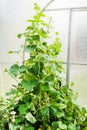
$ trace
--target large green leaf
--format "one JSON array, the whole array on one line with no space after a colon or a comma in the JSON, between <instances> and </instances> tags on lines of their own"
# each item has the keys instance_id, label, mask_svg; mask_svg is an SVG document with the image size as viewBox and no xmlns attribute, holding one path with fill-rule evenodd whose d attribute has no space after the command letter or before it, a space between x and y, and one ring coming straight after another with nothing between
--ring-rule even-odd
<instances>
[{"instance_id":1,"label":"large green leaf","mask_svg":"<svg viewBox=\"0 0 87 130\"><path fill-rule=\"evenodd\" d=\"M19 72L20 71L21 72L25 72L27 69L27 67L23 65L21 65L20 68Z\"/></svg>"},{"instance_id":2,"label":"large green leaf","mask_svg":"<svg viewBox=\"0 0 87 130\"><path fill-rule=\"evenodd\" d=\"M75 125L73 124L69 124L68 126L68 130L76 130Z\"/></svg>"},{"instance_id":3,"label":"large green leaf","mask_svg":"<svg viewBox=\"0 0 87 130\"><path fill-rule=\"evenodd\" d=\"M57 130L57 128L59 128L58 122L57 121L53 121L52 124L52 130Z\"/></svg>"},{"instance_id":4,"label":"large green leaf","mask_svg":"<svg viewBox=\"0 0 87 130\"><path fill-rule=\"evenodd\" d=\"M26 113L26 107L22 105L20 105L18 109L21 116L22 115Z\"/></svg>"},{"instance_id":5,"label":"large green leaf","mask_svg":"<svg viewBox=\"0 0 87 130\"><path fill-rule=\"evenodd\" d=\"M10 72L13 76L17 76L19 72L19 66L16 64L15 64L11 66L9 70Z\"/></svg>"},{"instance_id":6,"label":"large green leaf","mask_svg":"<svg viewBox=\"0 0 87 130\"><path fill-rule=\"evenodd\" d=\"M62 121L58 121L59 128L62 130L67 130L67 125L62 123Z\"/></svg>"},{"instance_id":7,"label":"large green leaf","mask_svg":"<svg viewBox=\"0 0 87 130\"><path fill-rule=\"evenodd\" d=\"M28 121L33 124L37 121L35 117L29 112L30 113L27 113L25 117L27 121Z\"/></svg>"},{"instance_id":8,"label":"large green leaf","mask_svg":"<svg viewBox=\"0 0 87 130\"><path fill-rule=\"evenodd\" d=\"M36 79L32 79L30 80L30 84L32 87L36 87L38 84L38 80Z\"/></svg>"},{"instance_id":9,"label":"large green leaf","mask_svg":"<svg viewBox=\"0 0 87 130\"><path fill-rule=\"evenodd\" d=\"M22 79L21 85L27 89L27 90L31 90L35 87L37 86L38 82L38 80L34 79L33 79L29 81L28 81L24 79L23 81Z\"/></svg>"},{"instance_id":10,"label":"large green leaf","mask_svg":"<svg viewBox=\"0 0 87 130\"><path fill-rule=\"evenodd\" d=\"M64 112L62 111L57 111L55 115L56 117L60 118L65 116Z\"/></svg>"},{"instance_id":11,"label":"large green leaf","mask_svg":"<svg viewBox=\"0 0 87 130\"><path fill-rule=\"evenodd\" d=\"M24 52L29 52L29 53L34 50L36 49L36 45L27 45L24 50L26 51Z\"/></svg>"},{"instance_id":12,"label":"large green leaf","mask_svg":"<svg viewBox=\"0 0 87 130\"><path fill-rule=\"evenodd\" d=\"M22 79L21 85L28 90L31 90L33 88L30 88L30 82L24 79L23 81Z\"/></svg>"},{"instance_id":13,"label":"large green leaf","mask_svg":"<svg viewBox=\"0 0 87 130\"><path fill-rule=\"evenodd\" d=\"M48 106L43 108L42 108L40 112L41 112L42 117L44 120L48 120L50 115L48 114L50 114L49 111L49 107Z\"/></svg>"},{"instance_id":14,"label":"large green leaf","mask_svg":"<svg viewBox=\"0 0 87 130\"><path fill-rule=\"evenodd\" d=\"M52 102L50 108L53 114L54 115L58 118L64 117L65 116L64 111L59 111L57 105L56 107L56 103L55 101L52 105Z\"/></svg>"},{"instance_id":15,"label":"large green leaf","mask_svg":"<svg viewBox=\"0 0 87 130\"><path fill-rule=\"evenodd\" d=\"M38 66L38 62L36 62L35 65L34 65L30 68L29 69L30 72L36 75L38 74L38 70L39 70Z\"/></svg>"},{"instance_id":16,"label":"large green leaf","mask_svg":"<svg viewBox=\"0 0 87 130\"><path fill-rule=\"evenodd\" d=\"M50 86L50 91L49 91L51 96L54 97L56 97L59 93L55 88L51 87Z\"/></svg>"},{"instance_id":17,"label":"large green leaf","mask_svg":"<svg viewBox=\"0 0 87 130\"><path fill-rule=\"evenodd\" d=\"M21 116L22 115L26 114L26 112L27 108L25 104L21 104L23 105L19 105L18 110Z\"/></svg>"},{"instance_id":18,"label":"large green leaf","mask_svg":"<svg viewBox=\"0 0 87 130\"><path fill-rule=\"evenodd\" d=\"M15 121L16 125L17 124L21 123L24 119L20 117L17 117Z\"/></svg>"},{"instance_id":19,"label":"large green leaf","mask_svg":"<svg viewBox=\"0 0 87 130\"><path fill-rule=\"evenodd\" d=\"M68 116L67 114L66 118L68 121L72 121L73 119L73 117L72 116Z\"/></svg>"}]
</instances>

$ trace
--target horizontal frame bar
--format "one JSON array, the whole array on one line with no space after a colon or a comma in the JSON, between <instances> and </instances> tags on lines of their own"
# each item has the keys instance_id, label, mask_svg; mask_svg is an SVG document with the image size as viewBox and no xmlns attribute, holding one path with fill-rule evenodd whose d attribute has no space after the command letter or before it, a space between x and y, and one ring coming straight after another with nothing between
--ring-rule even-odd
<instances>
[{"instance_id":1,"label":"horizontal frame bar","mask_svg":"<svg viewBox=\"0 0 87 130\"><path fill-rule=\"evenodd\" d=\"M87 6L85 7L77 7L65 8L60 8L50 9L46 9L43 11L61 11L66 10L79 11L86 11L87 10Z\"/></svg>"}]
</instances>

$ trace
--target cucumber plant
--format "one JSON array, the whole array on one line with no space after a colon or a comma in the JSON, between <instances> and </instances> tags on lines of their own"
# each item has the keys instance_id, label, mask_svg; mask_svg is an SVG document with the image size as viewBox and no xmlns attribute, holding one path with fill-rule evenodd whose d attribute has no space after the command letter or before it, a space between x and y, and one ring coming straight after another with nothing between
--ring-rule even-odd
<instances>
[{"instance_id":1,"label":"cucumber plant","mask_svg":"<svg viewBox=\"0 0 87 130\"><path fill-rule=\"evenodd\" d=\"M80 107L76 102L76 96L73 92L73 90L68 87L69 86L65 84L61 74L63 70L62 64L59 59L59 55L61 51L61 47L62 45L58 37L58 33L56 32L55 38L53 43L48 44L50 43L47 42L50 37L51 20L51 18L47 24L44 20L45 16L45 15L41 10L39 6L35 3L34 5L34 9L36 13L31 20L26 21L29 22L29 26L26 28L24 33L18 35L19 40L22 36L25 40L25 44L21 47L20 51L17 51L17 55L21 53L22 50L23 54L23 61L22 63L16 63L14 64L7 70L9 73L17 82L11 90L7 94L10 96L5 100L4 104L1 100L0 117L0 130L87 130L87 112L85 108L84 107ZM27 52L27 59L24 58L24 57ZM14 53L14 51L9 51L9 53Z\"/></svg>"}]
</instances>

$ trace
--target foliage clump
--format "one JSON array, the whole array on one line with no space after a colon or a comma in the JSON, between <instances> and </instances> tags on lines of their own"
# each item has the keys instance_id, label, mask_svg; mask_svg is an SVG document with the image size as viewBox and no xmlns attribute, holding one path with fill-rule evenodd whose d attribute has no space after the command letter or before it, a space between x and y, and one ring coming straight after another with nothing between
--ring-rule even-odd
<instances>
[{"instance_id":1,"label":"foliage clump","mask_svg":"<svg viewBox=\"0 0 87 130\"><path fill-rule=\"evenodd\" d=\"M61 76L63 69L62 65L59 61L59 54L61 51L61 44L59 39L56 35L56 37L53 43L48 44L47 39L50 38L50 20L49 23L45 23L43 19L45 15L42 11L41 13L40 7L36 4L34 4L34 9L36 10L36 14L34 15L32 20L28 20L29 24L24 33L20 34L18 34L18 38L24 37L25 39L26 44L22 45L23 54L23 57L26 52L28 55L27 59L23 59L23 63L16 63L12 65L8 71L13 78L17 81L17 84L13 86L15 87L7 94L11 96L4 101L2 99L0 102L0 130L87 130L87 113L86 109L76 104L76 96L74 95L72 90L63 82L63 78ZM10 51L11 53L14 51ZM20 51L17 52L20 53Z\"/></svg>"}]
</instances>

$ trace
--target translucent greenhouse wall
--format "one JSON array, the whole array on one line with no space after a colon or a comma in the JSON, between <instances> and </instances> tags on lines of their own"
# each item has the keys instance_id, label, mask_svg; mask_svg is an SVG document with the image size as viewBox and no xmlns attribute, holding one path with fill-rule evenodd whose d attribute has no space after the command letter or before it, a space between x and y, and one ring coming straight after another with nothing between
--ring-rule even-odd
<instances>
[{"instance_id":1,"label":"translucent greenhouse wall","mask_svg":"<svg viewBox=\"0 0 87 130\"><path fill-rule=\"evenodd\" d=\"M74 90L74 92L78 92L78 101L82 106L86 106L87 107L87 69L87 1L81 0L54 0L45 11L48 16L52 16L54 21L53 25L55 29L59 31L59 36L63 45L62 49L63 49L62 55L61 56L61 60L62 58L64 62L63 63L66 67L66 81L69 85L70 84L72 80L74 82L74 86L72 87Z\"/></svg>"},{"instance_id":2,"label":"translucent greenhouse wall","mask_svg":"<svg viewBox=\"0 0 87 130\"><path fill-rule=\"evenodd\" d=\"M0 33L1 38L0 39L1 46L0 51L0 79L1 86L4 86L4 90L8 90L11 85L14 81L7 74L2 72L3 68L8 67L15 61L20 60L20 57L13 55L8 55L5 53L9 50L14 50L18 49L21 43L24 43L23 38L21 41L17 39L16 34L24 31L26 24L26 20L32 16L33 14L33 3L37 2L43 7L50 1L50 2L49 6L45 9L45 15L46 13L48 17L53 17L53 22L54 32L57 31L59 32L59 36L60 40L62 43L62 50L63 50L60 57L63 62L66 74L64 77L65 78L67 83L70 84L71 81L75 82L73 88L75 92L78 92L78 101L82 106L86 106L87 108L87 79L86 81L87 75L87 0L45 0L42 3L42 0L33 0L33 2L28 1L30 0L18 0L20 1L15 0L13 3L11 0L7 1L3 0L0 5L1 14Z\"/></svg>"}]
</instances>

